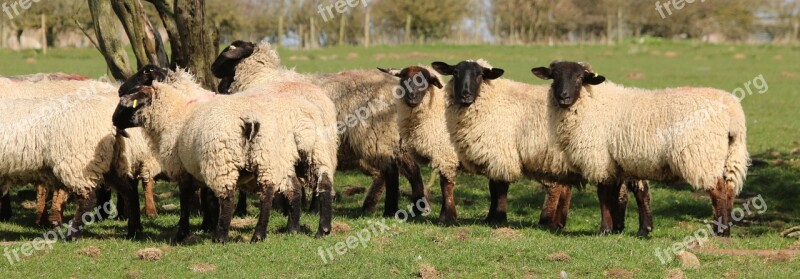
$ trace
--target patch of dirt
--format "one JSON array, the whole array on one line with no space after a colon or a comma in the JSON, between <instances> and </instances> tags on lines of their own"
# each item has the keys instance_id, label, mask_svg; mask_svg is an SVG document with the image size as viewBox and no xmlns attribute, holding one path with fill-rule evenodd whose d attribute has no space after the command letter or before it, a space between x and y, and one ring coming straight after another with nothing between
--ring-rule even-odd
<instances>
[{"instance_id":1,"label":"patch of dirt","mask_svg":"<svg viewBox=\"0 0 800 279\"><path fill-rule=\"evenodd\" d=\"M167 204L162 206L162 210L169 211L173 211L178 209L178 206L173 204Z\"/></svg>"},{"instance_id":2,"label":"patch of dirt","mask_svg":"<svg viewBox=\"0 0 800 279\"><path fill-rule=\"evenodd\" d=\"M777 61L783 60L783 56L781 55L776 55L771 58L774 60L779 60Z\"/></svg>"},{"instance_id":3,"label":"patch of dirt","mask_svg":"<svg viewBox=\"0 0 800 279\"><path fill-rule=\"evenodd\" d=\"M352 231L351 225L350 227L347 223L339 222L333 222L332 225L332 234L347 233Z\"/></svg>"},{"instance_id":4,"label":"patch of dirt","mask_svg":"<svg viewBox=\"0 0 800 279\"><path fill-rule=\"evenodd\" d=\"M28 200L21 202L22 207L27 210L32 210L36 209L37 205L38 204L34 201Z\"/></svg>"},{"instance_id":5,"label":"patch of dirt","mask_svg":"<svg viewBox=\"0 0 800 279\"><path fill-rule=\"evenodd\" d=\"M645 79L645 75L643 73L639 72L631 72L626 75L626 77L632 80L641 80Z\"/></svg>"},{"instance_id":6,"label":"patch of dirt","mask_svg":"<svg viewBox=\"0 0 800 279\"><path fill-rule=\"evenodd\" d=\"M173 192L166 192L164 193L158 194L157 197L161 199L167 199L171 198L175 196L175 193Z\"/></svg>"},{"instance_id":7,"label":"patch of dirt","mask_svg":"<svg viewBox=\"0 0 800 279\"><path fill-rule=\"evenodd\" d=\"M692 269L699 268L701 265L699 260L696 255L693 254L689 252L683 251L682 251L675 254L677 259L680 261L682 268L687 269Z\"/></svg>"},{"instance_id":8,"label":"patch of dirt","mask_svg":"<svg viewBox=\"0 0 800 279\"><path fill-rule=\"evenodd\" d=\"M432 265L428 264L422 264L420 267L419 274L419 278L428 279L441 278L441 276Z\"/></svg>"},{"instance_id":9,"label":"patch of dirt","mask_svg":"<svg viewBox=\"0 0 800 279\"><path fill-rule=\"evenodd\" d=\"M348 53L346 59L349 60L353 60L358 58L360 56L356 53Z\"/></svg>"},{"instance_id":10,"label":"patch of dirt","mask_svg":"<svg viewBox=\"0 0 800 279\"><path fill-rule=\"evenodd\" d=\"M201 264L196 264L192 266L191 265L191 270L196 273L204 273L216 271L217 267L213 264L205 263L199 263Z\"/></svg>"},{"instance_id":11,"label":"patch of dirt","mask_svg":"<svg viewBox=\"0 0 800 279\"><path fill-rule=\"evenodd\" d=\"M342 191L343 195L348 196L353 196L357 194L361 194L366 192L366 187L354 186L353 187L349 187Z\"/></svg>"},{"instance_id":12,"label":"patch of dirt","mask_svg":"<svg viewBox=\"0 0 800 279\"><path fill-rule=\"evenodd\" d=\"M160 260L163 256L163 252L161 249L155 248L147 248L139 250L136 253L137 258L141 260L150 261L156 261Z\"/></svg>"},{"instance_id":13,"label":"patch of dirt","mask_svg":"<svg viewBox=\"0 0 800 279\"><path fill-rule=\"evenodd\" d=\"M787 78L791 78L793 79L800 78L800 73L788 72L782 72L781 75L782 77Z\"/></svg>"},{"instance_id":14,"label":"patch of dirt","mask_svg":"<svg viewBox=\"0 0 800 279\"><path fill-rule=\"evenodd\" d=\"M84 255L93 258L100 256L101 252L101 251L98 247L94 246L90 246L80 250L78 253L82 255Z\"/></svg>"},{"instance_id":15,"label":"patch of dirt","mask_svg":"<svg viewBox=\"0 0 800 279\"><path fill-rule=\"evenodd\" d=\"M669 57L675 57L679 55L679 53L674 51L668 51L664 53L664 56Z\"/></svg>"},{"instance_id":16,"label":"patch of dirt","mask_svg":"<svg viewBox=\"0 0 800 279\"><path fill-rule=\"evenodd\" d=\"M742 53L738 53L733 56L733 59L739 60L747 58L748 57L744 54Z\"/></svg>"},{"instance_id":17,"label":"patch of dirt","mask_svg":"<svg viewBox=\"0 0 800 279\"><path fill-rule=\"evenodd\" d=\"M141 276L141 272L139 271L131 271L127 273L127 278L137 278Z\"/></svg>"},{"instance_id":18,"label":"patch of dirt","mask_svg":"<svg viewBox=\"0 0 800 279\"><path fill-rule=\"evenodd\" d=\"M735 256L757 256L768 259L773 258L778 259L800 255L800 250L789 249L775 250L763 250L729 249L705 248L695 249L696 252L704 254L718 255Z\"/></svg>"},{"instance_id":19,"label":"patch of dirt","mask_svg":"<svg viewBox=\"0 0 800 279\"><path fill-rule=\"evenodd\" d=\"M24 61L29 64L34 64L38 62L35 58L28 58Z\"/></svg>"},{"instance_id":20,"label":"patch of dirt","mask_svg":"<svg viewBox=\"0 0 800 279\"><path fill-rule=\"evenodd\" d=\"M633 272L628 271L623 269L613 269L605 272L606 277L613 278L623 278L627 279L629 278L633 278L634 275Z\"/></svg>"},{"instance_id":21,"label":"patch of dirt","mask_svg":"<svg viewBox=\"0 0 800 279\"><path fill-rule=\"evenodd\" d=\"M232 219L231 222L231 227L236 229L240 229L252 227L257 223L257 218L251 216L247 216L245 217L237 217Z\"/></svg>"},{"instance_id":22,"label":"patch of dirt","mask_svg":"<svg viewBox=\"0 0 800 279\"><path fill-rule=\"evenodd\" d=\"M517 239L521 238L522 234L517 231L510 228L499 228L497 229L496 229L492 232L492 236L496 239Z\"/></svg>"},{"instance_id":23,"label":"patch of dirt","mask_svg":"<svg viewBox=\"0 0 800 279\"><path fill-rule=\"evenodd\" d=\"M471 235L471 230L468 228L461 228L456 231L456 233L457 239L461 241L465 241L470 239Z\"/></svg>"},{"instance_id":24,"label":"patch of dirt","mask_svg":"<svg viewBox=\"0 0 800 279\"><path fill-rule=\"evenodd\" d=\"M685 276L682 270L677 268L675 268L667 271L667 276L666 274L665 279L685 279Z\"/></svg>"},{"instance_id":25,"label":"patch of dirt","mask_svg":"<svg viewBox=\"0 0 800 279\"><path fill-rule=\"evenodd\" d=\"M571 260L571 258L567 253L563 252L556 252L558 253L554 253L547 256L547 259L550 261L561 261L565 262Z\"/></svg>"},{"instance_id":26,"label":"patch of dirt","mask_svg":"<svg viewBox=\"0 0 800 279\"><path fill-rule=\"evenodd\" d=\"M293 55L288 58L288 60L293 61L306 61L310 60L310 58L306 56L297 56Z\"/></svg>"},{"instance_id":27,"label":"patch of dirt","mask_svg":"<svg viewBox=\"0 0 800 279\"><path fill-rule=\"evenodd\" d=\"M338 59L338 55L334 54L333 55L325 56L321 56L320 55L319 60L325 61L334 60Z\"/></svg>"},{"instance_id":28,"label":"patch of dirt","mask_svg":"<svg viewBox=\"0 0 800 279\"><path fill-rule=\"evenodd\" d=\"M724 273L723 276L725 278L734 279L739 278L739 274L738 271L734 270L730 270L730 271Z\"/></svg>"},{"instance_id":29,"label":"patch of dirt","mask_svg":"<svg viewBox=\"0 0 800 279\"><path fill-rule=\"evenodd\" d=\"M798 147L793 149L789 152L792 154L796 154L800 153L800 147Z\"/></svg>"}]
</instances>

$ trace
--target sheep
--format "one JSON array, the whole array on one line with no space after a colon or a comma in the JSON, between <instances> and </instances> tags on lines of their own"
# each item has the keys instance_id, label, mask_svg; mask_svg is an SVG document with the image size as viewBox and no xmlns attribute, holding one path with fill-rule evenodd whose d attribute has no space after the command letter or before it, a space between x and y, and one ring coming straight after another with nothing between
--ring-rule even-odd
<instances>
[{"instance_id":1,"label":"sheep","mask_svg":"<svg viewBox=\"0 0 800 279\"><path fill-rule=\"evenodd\" d=\"M414 204L427 204L423 183L419 168L399 146L399 134L397 130L395 107L390 104L396 81L380 72L373 71L347 71L336 74L314 75L303 75L308 80L323 88L334 102L337 110L338 129L341 139L341 153L352 152L354 156L340 156L341 158L354 157L359 160L358 164L365 166L365 170L373 170L373 182L362 207L363 212L373 212L385 185L386 195L383 216L393 216L399 209L399 174L403 174L409 181L412 187L411 197ZM271 73L283 67L276 51L267 43L256 45L250 42L236 41L222 51L212 66L213 74L222 79L218 92L238 92L275 79ZM414 207L414 211L427 211L427 205L422 208Z\"/></svg>"},{"instance_id":2,"label":"sheep","mask_svg":"<svg viewBox=\"0 0 800 279\"><path fill-rule=\"evenodd\" d=\"M113 126L106 116L113 111L115 104L113 100L96 95L66 96L59 98L19 99L5 99L0 102L0 125L3 129L0 138L7 143L0 146L0 190L0 194L6 194L12 186L25 184L21 182L38 181L56 188L64 189L76 196L78 207L75 214L68 239L77 239L83 229L83 216L94 205L95 191L98 186L106 183L116 185L127 200L134 196L138 203L138 194L116 170L115 163L124 144L113 133ZM142 230L138 218L129 218L127 237L134 237ZM61 129L69 129L66 133Z\"/></svg>"},{"instance_id":3,"label":"sheep","mask_svg":"<svg viewBox=\"0 0 800 279\"><path fill-rule=\"evenodd\" d=\"M587 63L555 61L548 67L539 67L532 69L533 74L542 79L553 81L547 96L548 100L547 113L555 142L567 155L569 161L590 181L606 185L628 178L657 180L661 181L684 180L697 189L706 190L711 197L713 210L715 235L730 236L731 215L734 198L742 190L750 160L746 145L745 115L739 101L723 90L683 88L655 90L629 88L606 81L605 77L593 72Z\"/></svg>"},{"instance_id":4,"label":"sheep","mask_svg":"<svg viewBox=\"0 0 800 279\"><path fill-rule=\"evenodd\" d=\"M317 237L329 234L331 230L332 185L336 162L337 138L333 135L335 127L335 107L319 88L309 83L284 79L230 96L217 95L200 87L191 74L181 70L173 72L148 66L145 71L159 71L167 76L164 82L153 81L151 85L121 86L122 97L112 119L118 130L141 126L156 152L166 174L172 179L178 181L181 188L181 217L176 241L184 241L189 232L189 204L192 198L192 178L202 181L218 198L221 207L219 221L214 238L214 242L227 242L234 205L235 194L238 187L260 194L261 214L251 242L265 240L273 194L280 191L292 201L292 211L289 217L289 232L299 232L299 202L301 186L294 166L308 162L316 190L320 197L320 221ZM291 76L290 70L283 76Z\"/></svg>"},{"instance_id":5,"label":"sheep","mask_svg":"<svg viewBox=\"0 0 800 279\"><path fill-rule=\"evenodd\" d=\"M571 195L571 186L585 182L580 174L574 171L566 159L564 152L550 142L553 136L547 124L545 86L535 86L499 78L504 74L504 70L492 67L484 60L474 61L465 61L453 66L443 62L435 62L431 65L439 74L454 76L443 89L450 103L445 111L446 124L450 140L456 150L462 166L469 171L486 175L490 180L491 206L485 221L495 225L506 224L506 199L509 183L517 180L524 175L540 182L548 192L540 223L562 228L565 224ZM601 233L621 232L624 227L624 218L614 224L615 228L601 226ZM645 235L652 230L652 224L641 218L639 235ZM636 194L637 202L644 198L643 194ZM640 216L649 216L649 212L640 212ZM621 210L624 217L624 206Z\"/></svg>"},{"instance_id":6,"label":"sheep","mask_svg":"<svg viewBox=\"0 0 800 279\"><path fill-rule=\"evenodd\" d=\"M81 76L58 73L48 74L43 73L26 76L20 76L7 78L0 78L0 99L24 99L63 98L69 96L78 97L92 95L108 98L118 98L113 94L104 94L117 91L117 86L106 82L91 80ZM153 195L153 177L160 172L160 167L147 146L141 132L133 132L134 137L128 140L127 148L123 153L128 155L134 160L126 164L134 167L122 173L128 173L130 178L141 179L145 193L145 211L147 216L154 217L156 213ZM67 201L68 195L62 189L57 189L53 196L59 198L52 202L51 211L48 218L45 209L45 204L48 196L47 188L42 185L37 185L37 212L40 217L36 220L38 225L48 224L57 226L61 224L63 203ZM103 204L111 199L109 195L109 199L98 199L98 204ZM119 198L121 206L124 199ZM105 188L98 191L104 192Z\"/></svg>"}]
</instances>

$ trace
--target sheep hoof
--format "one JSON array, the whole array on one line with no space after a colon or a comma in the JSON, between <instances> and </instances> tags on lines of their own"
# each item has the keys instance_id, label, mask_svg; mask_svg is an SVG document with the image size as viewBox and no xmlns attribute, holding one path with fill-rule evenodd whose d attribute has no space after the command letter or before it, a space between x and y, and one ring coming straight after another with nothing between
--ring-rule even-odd
<instances>
[{"instance_id":1,"label":"sheep hoof","mask_svg":"<svg viewBox=\"0 0 800 279\"><path fill-rule=\"evenodd\" d=\"M182 243L183 243L189 238L190 234L188 231L178 231L178 232L174 238L175 243L181 244Z\"/></svg>"},{"instance_id":2,"label":"sheep hoof","mask_svg":"<svg viewBox=\"0 0 800 279\"><path fill-rule=\"evenodd\" d=\"M639 230L637 234L637 237L647 239L649 238L649 235L650 231L646 230Z\"/></svg>"},{"instance_id":3,"label":"sheep hoof","mask_svg":"<svg viewBox=\"0 0 800 279\"><path fill-rule=\"evenodd\" d=\"M265 241L267 237L266 234L261 235L257 234L256 234L251 238L250 242L251 244L255 244L256 243Z\"/></svg>"},{"instance_id":4,"label":"sheep hoof","mask_svg":"<svg viewBox=\"0 0 800 279\"><path fill-rule=\"evenodd\" d=\"M213 237L215 238L211 241L214 243L218 243L223 244L227 242L228 241L228 237L226 236L216 236L218 237Z\"/></svg>"},{"instance_id":5,"label":"sheep hoof","mask_svg":"<svg viewBox=\"0 0 800 279\"><path fill-rule=\"evenodd\" d=\"M446 226L447 227L456 225L457 221L457 219L455 216L444 214L443 214L439 216L439 221L442 226Z\"/></svg>"},{"instance_id":6,"label":"sheep hoof","mask_svg":"<svg viewBox=\"0 0 800 279\"><path fill-rule=\"evenodd\" d=\"M128 232L125 238L129 240L133 240L138 239L142 232L141 230L137 230L137 231Z\"/></svg>"}]
</instances>

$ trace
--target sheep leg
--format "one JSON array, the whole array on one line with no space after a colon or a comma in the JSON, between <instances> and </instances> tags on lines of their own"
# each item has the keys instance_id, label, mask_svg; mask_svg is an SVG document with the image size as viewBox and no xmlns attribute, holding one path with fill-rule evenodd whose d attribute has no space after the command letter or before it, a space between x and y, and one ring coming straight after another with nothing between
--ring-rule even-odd
<instances>
[{"instance_id":1,"label":"sheep leg","mask_svg":"<svg viewBox=\"0 0 800 279\"><path fill-rule=\"evenodd\" d=\"M649 233L652 232L653 228L652 212L650 204L650 198L649 185L647 181L640 180L628 184L628 188L634 195L636 199L638 209L639 221L639 228L637 236L642 237L648 237Z\"/></svg>"},{"instance_id":2,"label":"sheep leg","mask_svg":"<svg viewBox=\"0 0 800 279\"><path fill-rule=\"evenodd\" d=\"M399 173L396 165L392 165L387 171L386 169L384 175L386 182L386 194L384 202L384 210L383 217L393 217L399 209Z\"/></svg>"},{"instance_id":3,"label":"sheep leg","mask_svg":"<svg viewBox=\"0 0 800 279\"><path fill-rule=\"evenodd\" d=\"M303 186L297 178L296 176L291 177L292 188L291 190L292 192L289 198L290 213L288 217L287 231L291 234L295 234L300 233L301 229L300 220L302 209L302 195L301 193Z\"/></svg>"},{"instance_id":4,"label":"sheep leg","mask_svg":"<svg viewBox=\"0 0 800 279\"><path fill-rule=\"evenodd\" d=\"M235 213L234 214L239 217L243 217L247 215L247 206L248 206L246 193L243 191L239 191L238 201L236 207Z\"/></svg>"},{"instance_id":5,"label":"sheep leg","mask_svg":"<svg viewBox=\"0 0 800 279\"><path fill-rule=\"evenodd\" d=\"M53 193L50 212L48 219L49 224L55 227L61 226L63 222L63 212L64 206L67 202L69 198L69 193L62 189L56 189Z\"/></svg>"},{"instance_id":6,"label":"sheep leg","mask_svg":"<svg viewBox=\"0 0 800 279\"><path fill-rule=\"evenodd\" d=\"M563 185L561 194L560 192L560 197L558 207L556 211L556 215L554 219L558 222L556 226L562 229L566 226L568 218L569 208L570 208L572 187L569 185Z\"/></svg>"},{"instance_id":7,"label":"sheep leg","mask_svg":"<svg viewBox=\"0 0 800 279\"><path fill-rule=\"evenodd\" d=\"M75 214L72 221L70 223L71 225L69 229L67 229L67 234L64 241L73 241L79 239L81 233L84 228L84 223L83 219L84 215L91 214L92 208L96 203L96 194L94 189L84 194L79 194L76 199L77 207ZM92 220L95 220L94 216L92 216Z\"/></svg>"},{"instance_id":8,"label":"sheep leg","mask_svg":"<svg viewBox=\"0 0 800 279\"><path fill-rule=\"evenodd\" d=\"M489 224L494 220L495 212L496 214L497 202L497 196L496 192L497 192L496 188L492 186L496 183L492 180L490 180L489 188L490 194L490 204L489 211L485 219L484 218L484 222Z\"/></svg>"},{"instance_id":9,"label":"sheep leg","mask_svg":"<svg viewBox=\"0 0 800 279\"><path fill-rule=\"evenodd\" d=\"M612 192L608 184L599 184L598 187L597 193L600 204L601 216L600 230L600 234L603 235L611 233L613 224L612 219L612 215L610 207L607 196L608 196L608 192Z\"/></svg>"},{"instance_id":10,"label":"sheep leg","mask_svg":"<svg viewBox=\"0 0 800 279\"><path fill-rule=\"evenodd\" d=\"M562 185L560 184L547 181L541 181L542 185L543 185L546 192L546 195L543 207L540 215L539 224L544 226L548 226L552 229L561 229L557 225L558 222L556 221L557 213L562 192Z\"/></svg>"},{"instance_id":11,"label":"sheep leg","mask_svg":"<svg viewBox=\"0 0 800 279\"><path fill-rule=\"evenodd\" d=\"M419 165L415 163L408 152L401 152L396 158L396 163L401 174L408 180L412 190L411 196L414 206L412 208L415 216L419 216L426 212L430 212L431 210L425 194L424 184ZM422 204L424 204L424 209L418 206L422 200Z\"/></svg>"},{"instance_id":12,"label":"sheep leg","mask_svg":"<svg viewBox=\"0 0 800 279\"><path fill-rule=\"evenodd\" d=\"M46 210L46 206L48 195L48 191L44 184L37 184L36 187L37 204L36 209L38 218L37 219L36 224L40 226L49 226L47 213ZM7 204L3 202L3 208ZM6 199L6 196L2 197ZM0 221L2 218L0 216Z\"/></svg>"},{"instance_id":13,"label":"sheep leg","mask_svg":"<svg viewBox=\"0 0 800 279\"><path fill-rule=\"evenodd\" d=\"M443 175L440 174L440 181L442 196L442 203L441 210L439 218L440 223L446 226L450 226L455 224L457 219L457 214L456 207L454 199L454 192L455 182L448 179Z\"/></svg>"},{"instance_id":14,"label":"sheep leg","mask_svg":"<svg viewBox=\"0 0 800 279\"><path fill-rule=\"evenodd\" d=\"M219 220L215 236L213 240L214 243L224 243L228 241L229 233L234 210L235 210L235 202L236 190L227 190L223 195L219 197L220 210L219 211Z\"/></svg>"},{"instance_id":15,"label":"sheep leg","mask_svg":"<svg viewBox=\"0 0 800 279\"><path fill-rule=\"evenodd\" d=\"M615 183L611 189L608 193L608 202L612 215L612 227L613 225L612 233L618 234L624 232L626 211L628 200L627 189L623 187L623 183Z\"/></svg>"},{"instance_id":16,"label":"sheep leg","mask_svg":"<svg viewBox=\"0 0 800 279\"><path fill-rule=\"evenodd\" d=\"M375 212L378 203L384 191L385 191L386 181L382 173L377 175L373 176L373 180L372 184L367 192L362 208L362 213L367 214Z\"/></svg>"},{"instance_id":17,"label":"sheep leg","mask_svg":"<svg viewBox=\"0 0 800 279\"><path fill-rule=\"evenodd\" d=\"M713 228L713 233L719 236L727 237L730 236L730 227L732 224L730 218L732 211L732 201L728 201L728 197L732 196L732 190L730 195L727 192L728 190L723 179L718 179L717 185L715 187L708 191L711 196L714 220L712 220Z\"/></svg>"},{"instance_id":18,"label":"sheep leg","mask_svg":"<svg viewBox=\"0 0 800 279\"><path fill-rule=\"evenodd\" d=\"M0 197L0 221L8 221L11 219L12 215L12 210L10 202L10 193L6 193L1 196Z\"/></svg>"},{"instance_id":19,"label":"sheep leg","mask_svg":"<svg viewBox=\"0 0 800 279\"><path fill-rule=\"evenodd\" d=\"M106 204L110 202L112 198L111 193L112 192L108 189L100 187L96 191L97 204L100 205ZM101 220L107 220L109 216L109 213L104 211L100 211L98 219ZM119 215L123 209L118 207L116 208L121 209L117 211Z\"/></svg>"},{"instance_id":20,"label":"sheep leg","mask_svg":"<svg viewBox=\"0 0 800 279\"><path fill-rule=\"evenodd\" d=\"M211 233L215 231L219 222L220 213L220 207L219 200L213 193L209 188L205 187L200 190L201 196L203 206L201 206L203 217L201 228L204 232Z\"/></svg>"},{"instance_id":21,"label":"sheep leg","mask_svg":"<svg viewBox=\"0 0 800 279\"><path fill-rule=\"evenodd\" d=\"M193 203L195 200L196 187L191 178L183 177L178 182L180 197L180 217L178 225L178 230L174 240L178 243L184 242L190 234L190 216L192 212Z\"/></svg>"},{"instance_id":22,"label":"sheep leg","mask_svg":"<svg viewBox=\"0 0 800 279\"><path fill-rule=\"evenodd\" d=\"M495 227L501 227L507 225L507 195L510 183L501 181L490 180L490 190L494 192L492 196L492 203L494 210L490 209L490 216L486 217L489 219L488 223Z\"/></svg>"},{"instance_id":23,"label":"sheep leg","mask_svg":"<svg viewBox=\"0 0 800 279\"><path fill-rule=\"evenodd\" d=\"M151 178L142 178L142 184L144 189L145 203L145 215L150 218L154 218L158 216L157 211L155 204L154 197L154 193L155 179Z\"/></svg>"},{"instance_id":24,"label":"sheep leg","mask_svg":"<svg viewBox=\"0 0 800 279\"><path fill-rule=\"evenodd\" d=\"M128 207L126 202L127 198L123 193L119 192L119 188L118 190L117 197L117 203L116 208L120 209L116 218L116 220L128 220L129 218L129 214ZM138 196L137 199L138 201Z\"/></svg>"},{"instance_id":25,"label":"sheep leg","mask_svg":"<svg viewBox=\"0 0 800 279\"><path fill-rule=\"evenodd\" d=\"M118 207L118 212L127 212L128 216L127 220L128 230L126 238L133 239L140 235L142 231L140 207L138 189L138 184L136 180L132 180L123 177L116 180L117 189L123 203L127 207L121 208Z\"/></svg>"},{"instance_id":26,"label":"sheep leg","mask_svg":"<svg viewBox=\"0 0 800 279\"><path fill-rule=\"evenodd\" d=\"M319 238L330 234L332 230L332 214L333 192L333 185L328 173L323 173L317 187L317 193L319 197L320 216L319 227L315 237Z\"/></svg>"},{"instance_id":27,"label":"sheep leg","mask_svg":"<svg viewBox=\"0 0 800 279\"><path fill-rule=\"evenodd\" d=\"M261 183L260 188L264 190L259 194L259 214L258 221L256 225L254 234L250 242L253 243L260 242L265 240L267 236L267 231L272 205L274 194L274 185L270 183Z\"/></svg>"}]
</instances>

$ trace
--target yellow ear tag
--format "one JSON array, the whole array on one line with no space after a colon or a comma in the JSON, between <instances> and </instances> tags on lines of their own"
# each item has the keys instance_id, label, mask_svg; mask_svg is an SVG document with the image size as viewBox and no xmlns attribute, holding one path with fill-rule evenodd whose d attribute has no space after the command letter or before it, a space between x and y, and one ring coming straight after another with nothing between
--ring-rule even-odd
<instances>
[{"instance_id":1,"label":"yellow ear tag","mask_svg":"<svg viewBox=\"0 0 800 279\"><path fill-rule=\"evenodd\" d=\"M238 47L236 47L232 45L230 47L229 45L229 50L234 50Z\"/></svg>"},{"instance_id":2,"label":"yellow ear tag","mask_svg":"<svg viewBox=\"0 0 800 279\"><path fill-rule=\"evenodd\" d=\"M594 76L595 78L599 76L599 74L598 73L594 73Z\"/></svg>"},{"instance_id":3,"label":"yellow ear tag","mask_svg":"<svg viewBox=\"0 0 800 279\"><path fill-rule=\"evenodd\" d=\"M135 109L137 107L138 101L139 100L134 100L133 103L133 108Z\"/></svg>"}]
</instances>

